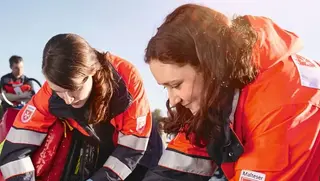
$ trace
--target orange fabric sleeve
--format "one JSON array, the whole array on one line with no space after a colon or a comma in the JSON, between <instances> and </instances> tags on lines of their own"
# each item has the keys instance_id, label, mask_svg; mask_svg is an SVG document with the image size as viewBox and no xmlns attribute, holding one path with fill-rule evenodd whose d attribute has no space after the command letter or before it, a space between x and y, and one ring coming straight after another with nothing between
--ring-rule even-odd
<instances>
[{"instance_id":1,"label":"orange fabric sleeve","mask_svg":"<svg viewBox=\"0 0 320 181\"><path fill-rule=\"evenodd\" d=\"M126 83L128 90L132 97L132 101L131 104L126 111L115 118L115 123L117 128L124 134L132 134L141 137L149 137L152 125L152 119L151 112L149 104L146 93L144 88L142 79L139 73L135 67L125 60L121 60L121 65L118 65L120 74L123 78ZM120 73L124 71L126 73Z\"/></svg>"}]
</instances>

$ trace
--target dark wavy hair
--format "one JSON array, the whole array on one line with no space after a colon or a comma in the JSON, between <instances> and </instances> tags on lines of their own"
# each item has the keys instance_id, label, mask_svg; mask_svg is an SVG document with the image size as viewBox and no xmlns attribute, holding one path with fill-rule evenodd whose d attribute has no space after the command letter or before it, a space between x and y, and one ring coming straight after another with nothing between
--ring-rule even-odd
<instances>
[{"instance_id":1,"label":"dark wavy hair","mask_svg":"<svg viewBox=\"0 0 320 181\"><path fill-rule=\"evenodd\" d=\"M107 59L106 54L98 51L93 48L81 37L75 34L58 34L49 40L46 45L43 52L42 71L46 78L55 84L65 89L73 91L77 89L83 85L74 82L73 79L81 77L85 78L96 70L96 72L93 77L93 88L90 96L89 123L97 123L106 119L109 109L109 103L113 94L113 90L116 85L112 71L112 66ZM96 66L92 66L92 62L94 62Z\"/></svg>"},{"instance_id":2,"label":"dark wavy hair","mask_svg":"<svg viewBox=\"0 0 320 181\"><path fill-rule=\"evenodd\" d=\"M186 132L189 140L191 134L194 139L194 143L203 147L202 141L211 139L220 140L222 136L224 120L220 119L219 111L209 113L209 109L214 108L215 110L224 109L227 92L233 92L229 90L243 87L254 80L258 72L257 65L254 65L252 60L255 44L257 40L257 35L246 18L242 16L235 17L233 20L229 20L225 15L207 7L193 4L187 4L179 7L167 16L164 22L158 29L157 33L150 40L146 48L145 59L145 63L155 60L168 64L175 64L181 66L188 64L203 73L205 85L201 99L201 107L199 111L196 115L192 115L190 111L179 104L175 106L174 111L169 107L169 103L167 100L167 107L169 115L164 124L164 131L168 133L176 133L180 131Z\"/></svg>"}]
</instances>

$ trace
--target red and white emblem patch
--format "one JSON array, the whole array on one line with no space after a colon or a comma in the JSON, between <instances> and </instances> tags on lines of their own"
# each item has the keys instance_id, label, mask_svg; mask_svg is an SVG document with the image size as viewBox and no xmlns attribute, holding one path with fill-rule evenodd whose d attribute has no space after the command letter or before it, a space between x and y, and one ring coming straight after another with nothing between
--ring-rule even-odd
<instances>
[{"instance_id":1,"label":"red and white emblem patch","mask_svg":"<svg viewBox=\"0 0 320 181\"><path fill-rule=\"evenodd\" d=\"M137 118L136 127L136 131L140 133L143 131L146 125L146 116L142 116Z\"/></svg>"},{"instance_id":2,"label":"red and white emblem patch","mask_svg":"<svg viewBox=\"0 0 320 181\"><path fill-rule=\"evenodd\" d=\"M34 106L28 105L27 106L23 112L21 116L21 122L25 123L29 122L32 116L36 110L36 108Z\"/></svg>"},{"instance_id":3,"label":"red and white emblem patch","mask_svg":"<svg viewBox=\"0 0 320 181\"><path fill-rule=\"evenodd\" d=\"M306 87L311 88L320 89L320 67L316 61L309 59L303 57L299 55L293 55L291 56L293 60L293 61L296 66L299 73L301 85Z\"/></svg>"}]
</instances>

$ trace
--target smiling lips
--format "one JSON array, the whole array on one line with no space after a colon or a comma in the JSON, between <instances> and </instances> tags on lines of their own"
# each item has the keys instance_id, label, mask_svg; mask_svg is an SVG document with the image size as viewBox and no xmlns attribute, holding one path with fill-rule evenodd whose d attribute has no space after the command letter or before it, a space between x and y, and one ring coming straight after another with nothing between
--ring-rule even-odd
<instances>
[{"instance_id":1,"label":"smiling lips","mask_svg":"<svg viewBox=\"0 0 320 181\"><path fill-rule=\"evenodd\" d=\"M183 106L188 109L192 112L189 106L190 106L191 103L190 103L183 105Z\"/></svg>"}]
</instances>

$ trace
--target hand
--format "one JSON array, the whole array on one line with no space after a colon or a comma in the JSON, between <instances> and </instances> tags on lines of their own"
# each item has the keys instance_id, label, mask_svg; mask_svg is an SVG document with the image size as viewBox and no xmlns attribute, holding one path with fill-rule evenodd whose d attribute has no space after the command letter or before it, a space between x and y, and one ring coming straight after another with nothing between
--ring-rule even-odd
<instances>
[{"instance_id":1,"label":"hand","mask_svg":"<svg viewBox=\"0 0 320 181\"><path fill-rule=\"evenodd\" d=\"M19 96L20 99L29 99L33 96L32 95L31 91L26 91L28 92L24 92L21 94Z\"/></svg>"}]
</instances>

